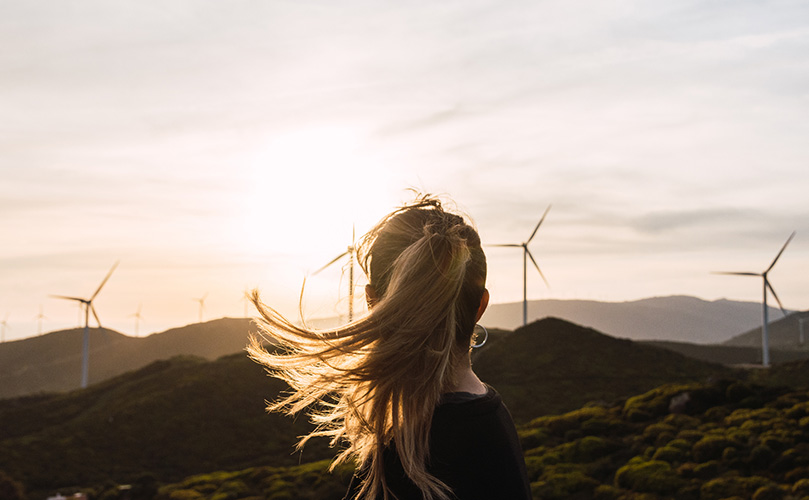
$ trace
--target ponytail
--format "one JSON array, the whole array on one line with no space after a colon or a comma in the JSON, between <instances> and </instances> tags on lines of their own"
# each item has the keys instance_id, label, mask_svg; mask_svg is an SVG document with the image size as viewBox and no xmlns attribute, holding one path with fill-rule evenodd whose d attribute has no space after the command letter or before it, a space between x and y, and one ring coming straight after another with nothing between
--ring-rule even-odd
<instances>
[{"instance_id":1,"label":"ponytail","mask_svg":"<svg viewBox=\"0 0 809 500\"><path fill-rule=\"evenodd\" d=\"M269 409L294 414L306 408L317 428L298 442L300 448L313 436L330 436L332 446L346 445L331 467L350 459L357 460L365 477L358 499L390 498L384 477L383 450L393 442L406 474L422 492L425 500L449 499L447 486L428 472L430 423L441 394L456 382L452 379L456 367L467 358L475 317L485 283L485 260L476 231L457 215L444 211L438 199L423 197L387 216L358 243L359 261L378 297L368 315L344 326L321 332L295 326L261 302L257 292L252 297L259 313L261 333L281 345L281 352L269 352L254 338L247 349L252 358L265 366L271 375L286 381L293 391L270 405Z\"/></svg>"}]
</instances>

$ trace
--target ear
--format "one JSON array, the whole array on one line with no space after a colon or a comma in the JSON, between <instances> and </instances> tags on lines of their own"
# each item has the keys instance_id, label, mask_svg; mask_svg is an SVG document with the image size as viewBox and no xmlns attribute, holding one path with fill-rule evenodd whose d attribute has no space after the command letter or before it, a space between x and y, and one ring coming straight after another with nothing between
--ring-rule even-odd
<instances>
[{"instance_id":1,"label":"ear","mask_svg":"<svg viewBox=\"0 0 809 500\"><path fill-rule=\"evenodd\" d=\"M490 295L488 290L484 288L479 307L476 316L476 322L479 321L488 306Z\"/></svg>"},{"instance_id":2,"label":"ear","mask_svg":"<svg viewBox=\"0 0 809 500\"><path fill-rule=\"evenodd\" d=\"M378 298L376 292L376 291L372 285L368 284L365 287L366 301L369 309L371 309L375 304Z\"/></svg>"}]
</instances>

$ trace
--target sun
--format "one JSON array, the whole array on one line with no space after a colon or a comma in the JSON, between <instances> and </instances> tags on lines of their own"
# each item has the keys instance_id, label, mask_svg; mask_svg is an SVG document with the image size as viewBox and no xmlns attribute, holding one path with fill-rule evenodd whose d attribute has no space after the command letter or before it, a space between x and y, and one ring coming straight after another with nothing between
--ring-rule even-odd
<instances>
[{"instance_id":1,"label":"sun","mask_svg":"<svg viewBox=\"0 0 809 500\"><path fill-rule=\"evenodd\" d=\"M350 243L353 226L358 235L370 228L379 218L399 204L403 190L395 185L395 176L377 159L367 135L357 127L325 125L298 129L270 136L258 150L252 152L246 163L248 184L242 204L244 244L248 253L265 256L275 253L294 255L296 260L310 260L313 267Z\"/></svg>"}]
</instances>

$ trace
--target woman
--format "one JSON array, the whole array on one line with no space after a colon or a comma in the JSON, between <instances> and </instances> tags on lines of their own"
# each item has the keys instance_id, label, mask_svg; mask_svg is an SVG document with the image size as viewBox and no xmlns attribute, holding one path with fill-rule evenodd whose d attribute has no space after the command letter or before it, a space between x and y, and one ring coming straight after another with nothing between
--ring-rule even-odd
<instances>
[{"instance_id":1,"label":"woman","mask_svg":"<svg viewBox=\"0 0 809 500\"><path fill-rule=\"evenodd\" d=\"M359 467L346 498L353 500L397 499L402 500L519 500L531 498L522 455L513 422L498 393L481 382L471 368L470 350L483 342L472 338L475 325L487 307L489 295L485 287L486 261L477 232L458 215L445 211L438 199L425 196L383 218L358 244L359 262L369 281L365 291L370 314L345 326L327 331L315 331L295 326L260 301L256 291L253 296L263 332L281 347L270 354L255 338L248 349L252 358L265 366L272 375L288 382L292 393L269 407L294 414L308 407L317 429L300 440L299 448L313 436L330 436L332 445L343 447L332 466L353 458Z\"/></svg>"}]
</instances>

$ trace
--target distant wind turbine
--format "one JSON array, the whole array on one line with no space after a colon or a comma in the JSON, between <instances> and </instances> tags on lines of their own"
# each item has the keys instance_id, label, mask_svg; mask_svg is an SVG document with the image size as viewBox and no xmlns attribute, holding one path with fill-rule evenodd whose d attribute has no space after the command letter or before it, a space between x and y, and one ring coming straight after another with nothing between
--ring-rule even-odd
<instances>
[{"instance_id":1,"label":"distant wind turbine","mask_svg":"<svg viewBox=\"0 0 809 500\"><path fill-rule=\"evenodd\" d=\"M244 307L244 315L243 317L247 318L249 317L248 312L248 307L250 300L250 290L246 287L243 294L241 301L242 300Z\"/></svg>"},{"instance_id":2,"label":"distant wind turbine","mask_svg":"<svg viewBox=\"0 0 809 500\"><path fill-rule=\"evenodd\" d=\"M768 274L773 268L787 246L796 234L794 231L786 241L783 246L767 269L761 273L747 272L715 272L712 274L761 277L763 280L763 311L762 316L763 320L762 329L762 365L767 368L770 364L769 341L768 322L769 324L767 300L768 289L776 300L784 316L786 316L786 312L782 304L775 291L768 280Z\"/></svg>"},{"instance_id":3,"label":"distant wind turbine","mask_svg":"<svg viewBox=\"0 0 809 500\"><path fill-rule=\"evenodd\" d=\"M9 317L9 316L8 312L5 317L1 322L0 320L0 343L4 343L5 339L6 329L10 329L7 322Z\"/></svg>"},{"instance_id":4,"label":"distant wind turbine","mask_svg":"<svg viewBox=\"0 0 809 500\"><path fill-rule=\"evenodd\" d=\"M799 345L802 346L805 344L804 324L809 318L808 318L802 317L804 318L799 318Z\"/></svg>"},{"instance_id":5,"label":"distant wind turbine","mask_svg":"<svg viewBox=\"0 0 809 500\"><path fill-rule=\"evenodd\" d=\"M527 259L529 258L537 270L540 276L549 288L549 283L540 269L536 261L528 248L528 245L532 240L536 234L541 224L542 224L551 208L550 204L543 214L535 228L529 237L525 242L518 244L506 244L486 245L493 247L500 247L523 248L523 325L527 325Z\"/></svg>"},{"instance_id":6,"label":"distant wind turbine","mask_svg":"<svg viewBox=\"0 0 809 500\"><path fill-rule=\"evenodd\" d=\"M85 323L83 341L82 368L81 388L86 388L88 384L89 366L89 314L92 313L97 323L99 328L102 328L98 315L93 305L93 301L99 293L120 262L116 262L112 267L106 276L96 290L89 299L67 296L55 295L51 295L51 297L68 300L77 301L84 309Z\"/></svg>"},{"instance_id":7,"label":"distant wind turbine","mask_svg":"<svg viewBox=\"0 0 809 500\"><path fill-rule=\"evenodd\" d=\"M348 320L350 323L353 319L354 291L354 261L356 249L355 244L355 230L352 226L352 236L351 245L348 246L346 251L337 256L325 265L312 274L316 275L347 255L349 259L348 265L349 267L349 290L348 313Z\"/></svg>"},{"instance_id":8,"label":"distant wind turbine","mask_svg":"<svg viewBox=\"0 0 809 500\"><path fill-rule=\"evenodd\" d=\"M139 336L138 332L139 330L139 323L143 318L141 314L142 308L142 303L140 303L137 310L135 314L133 314L128 317L134 317L135 319L135 337Z\"/></svg>"},{"instance_id":9,"label":"distant wind turbine","mask_svg":"<svg viewBox=\"0 0 809 500\"><path fill-rule=\"evenodd\" d=\"M42 335L42 320L47 318L43 313L43 309L41 304L40 304L38 316L37 314L34 318L38 323L38 335Z\"/></svg>"},{"instance_id":10,"label":"distant wind turbine","mask_svg":"<svg viewBox=\"0 0 809 500\"><path fill-rule=\"evenodd\" d=\"M208 295L208 291L202 296L203 297L191 299L198 302L200 307L199 308L199 323L201 323L203 319L203 312L205 307L204 304L206 299Z\"/></svg>"}]
</instances>

